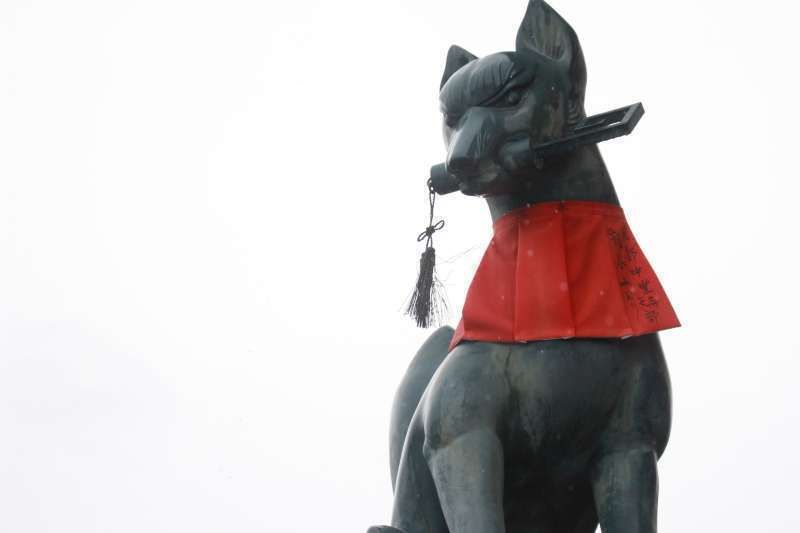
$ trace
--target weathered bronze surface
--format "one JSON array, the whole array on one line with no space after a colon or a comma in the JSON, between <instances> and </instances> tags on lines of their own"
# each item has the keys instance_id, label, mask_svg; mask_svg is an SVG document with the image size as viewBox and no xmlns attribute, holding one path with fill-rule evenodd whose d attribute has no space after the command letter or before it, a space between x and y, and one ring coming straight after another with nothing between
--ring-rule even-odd
<instances>
[{"instance_id":1,"label":"weathered bronze surface","mask_svg":"<svg viewBox=\"0 0 800 533\"><path fill-rule=\"evenodd\" d=\"M391 474L395 497L391 526L372 527L370 532L441 533L593 533L599 521L604 533L652 533L656 532L657 462L667 444L671 421L671 391L666 364L657 334L621 339L569 339L510 344L465 341L447 354L453 330L446 326L434 332L413 359L396 395L391 422ZM503 149L526 135L539 143L554 139L583 119L586 70L578 39L571 27L543 1L531 0L519 31L516 50L478 58L455 45L449 51L440 93L448 171L455 176L463 194L485 196L493 220L518 207L541 201L584 200L618 203L614 187L596 145L581 146L565 155L546 159L543 165L521 165Z\"/></svg>"}]
</instances>

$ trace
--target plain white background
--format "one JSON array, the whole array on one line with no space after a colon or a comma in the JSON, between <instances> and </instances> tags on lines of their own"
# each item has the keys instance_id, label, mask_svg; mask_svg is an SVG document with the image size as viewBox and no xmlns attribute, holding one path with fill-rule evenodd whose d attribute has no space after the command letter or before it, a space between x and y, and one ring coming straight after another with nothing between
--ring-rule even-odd
<instances>
[{"instance_id":1,"label":"plain white background","mask_svg":"<svg viewBox=\"0 0 800 533\"><path fill-rule=\"evenodd\" d=\"M415 279L419 251L415 238L425 224L427 167L444 159L436 97L447 46L456 42L479 56L512 48L525 1L296 2L147 0L137 2L1 0L0 16L0 532L356 532L391 518L387 433L393 390L425 334L400 313ZM601 146L632 226L685 326L661 335L673 379L674 421L670 445L661 462L660 525L662 532L797 532L798 425L798 225L796 13L791 2L669 2L552 0L581 36L589 71L587 111L594 113L642 100L647 111L634 135ZM454 321L491 228L483 201L452 194L438 205L448 227L435 237Z\"/></svg>"}]
</instances>

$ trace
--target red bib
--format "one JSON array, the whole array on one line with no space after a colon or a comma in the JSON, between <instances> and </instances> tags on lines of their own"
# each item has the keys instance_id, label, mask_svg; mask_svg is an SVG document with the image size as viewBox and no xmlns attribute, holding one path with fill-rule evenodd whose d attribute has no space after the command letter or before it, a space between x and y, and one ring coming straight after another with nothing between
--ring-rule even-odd
<instances>
[{"instance_id":1,"label":"red bib","mask_svg":"<svg viewBox=\"0 0 800 533\"><path fill-rule=\"evenodd\" d=\"M467 293L462 316L450 345L450 350L463 340L477 340L495 342L513 342L576 337L604 337L623 338L680 326L679 321L660 283L633 236L620 207L606 203L583 201L539 203L509 212L494 223L494 236L483 257Z\"/></svg>"}]
</instances>

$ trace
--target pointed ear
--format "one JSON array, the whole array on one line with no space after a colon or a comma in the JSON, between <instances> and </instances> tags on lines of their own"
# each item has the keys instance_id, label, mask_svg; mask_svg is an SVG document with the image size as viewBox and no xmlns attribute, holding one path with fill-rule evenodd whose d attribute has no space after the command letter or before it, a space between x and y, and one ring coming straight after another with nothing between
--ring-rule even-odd
<instances>
[{"instance_id":1,"label":"pointed ear","mask_svg":"<svg viewBox=\"0 0 800 533\"><path fill-rule=\"evenodd\" d=\"M445 68L440 85L440 90L447 81L455 72L468 63L478 58L477 57L464 49L456 45L452 45L449 49L447 55Z\"/></svg>"},{"instance_id":2,"label":"pointed ear","mask_svg":"<svg viewBox=\"0 0 800 533\"><path fill-rule=\"evenodd\" d=\"M517 52L532 52L546 57L560 64L570 83L569 98L569 119L572 123L583 115L583 103L586 84L586 65L577 35L569 24L543 0L530 0L524 17L517 34L516 47Z\"/></svg>"},{"instance_id":3,"label":"pointed ear","mask_svg":"<svg viewBox=\"0 0 800 533\"><path fill-rule=\"evenodd\" d=\"M524 17L517 34L516 43L516 51L521 52L534 52L554 60L570 63L576 52L575 48L579 49L577 38L574 31L564 19L543 0L530 0Z\"/></svg>"}]
</instances>

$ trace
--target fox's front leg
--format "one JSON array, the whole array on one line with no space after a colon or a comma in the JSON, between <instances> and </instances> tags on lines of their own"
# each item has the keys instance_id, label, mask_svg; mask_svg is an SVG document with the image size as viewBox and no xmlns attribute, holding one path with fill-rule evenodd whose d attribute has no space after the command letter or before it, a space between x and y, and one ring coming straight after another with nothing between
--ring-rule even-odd
<instances>
[{"instance_id":1,"label":"fox's front leg","mask_svg":"<svg viewBox=\"0 0 800 533\"><path fill-rule=\"evenodd\" d=\"M424 436L421 418L421 410L417 409L410 423L399 464L395 486L392 520L392 527L372 528L367 533L449 533L440 505L434 481L423 453Z\"/></svg>"},{"instance_id":2,"label":"fox's front leg","mask_svg":"<svg viewBox=\"0 0 800 533\"><path fill-rule=\"evenodd\" d=\"M603 533L657 533L657 501L658 485L656 450L646 447L615 451L601 458L596 466L593 484L596 507Z\"/></svg>"},{"instance_id":3,"label":"fox's front leg","mask_svg":"<svg viewBox=\"0 0 800 533\"><path fill-rule=\"evenodd\" d=\"M505 533L503 505L503 451L500 441L493 431L486 429L479 429L461 436L446 446L430 452L428 460L438 491L442 507L451 533Z\"/></svg>"},{"instance_id":4,"label":"fox's front leg","mask_svg":"<svg viewBox=\"0 0 800 533\"><path fill-rule=\"evenodd\" d=\"M426 392L426 400L423 406L425 437L424 451L437 491L442 510L450 533L505 533L505 526L503 506L504 456L502 442L496 431L506 411L510 390L504 375L509 349L486 343L469 343L460 345L448 356Z\"/></svg>"},{"instance_id":5,"label":"fox's front leg","mask_svg":"<svg viewBox=\"0 0 800 533\"><path fill-rule=\"evenodd\" d=\"M658 487L657 459L663 452L668 440L671 422L671 392L668 372L658 335L650 334L623 340L621 346L624 354L632 366L630 381L618 403L618 407L605 438L607 450L598 456L593 471L593 487L596 506L603 533L655 533L657 529L657 509Z\"/></svg>"}]
</instances>

